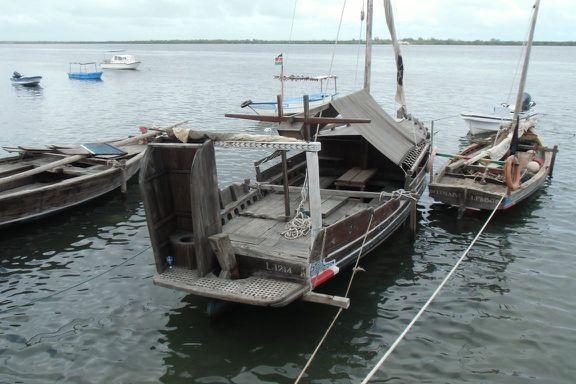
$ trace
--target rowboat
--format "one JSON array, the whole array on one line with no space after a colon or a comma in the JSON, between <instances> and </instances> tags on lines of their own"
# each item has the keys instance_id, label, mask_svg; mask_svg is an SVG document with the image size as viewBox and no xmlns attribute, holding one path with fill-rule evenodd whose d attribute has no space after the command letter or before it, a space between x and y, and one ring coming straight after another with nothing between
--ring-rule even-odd
<instances>
[{"instance_id":1,"label":"rowboat","mask_svg":"<svg viewBox=\"0 0 576 384\"><path fill-rule=\"evenodd\" d=\"M303 97L304 113L288 117L280 110L276 116L261 116L249 114L226 114L227 117L279 123L278 135L257 135L174 128L150 143L140 173L140 183L157 273L153 278L154 284L213 299L259 306L285 306L299 299L341 307L348 307L349 298L320 294L315 289L377 248L408 222L413 232L416 227L416 202L425 188L430 151L429 135L425 125L405 112L400 119L393 118L382 109L369 92L370 75L366 70L364 89L335 99L325 106L310 108L308 96ZM267 155L254 163L255 179L220 187L215 156L216 150L267 151ZM396 89L401 91L402 77L400 73ZM371 22L371 5L369 8L367 24Z\"/></svg>"},{"instance_id":2,"label":"rowboat","mask_svg":"<svg viewBox=\"0 0 576 384\"><path fill-rule=\"evenodd\" d=\"M6 151L17 154L0 159L0 228L41 218L87 202L119 188L125 191L128 180L138 171L146 149L145 141L159 135L158 130L120 140L105 142L88 143L78 147L49 146L36 148L24 147L3 147Z\"/></svg>"},{"instance_id":3,"label":"rowboat","mask_svg":"<svg viewBox=\"0 0 576 384\"><path fill-rule=\"evenodd\" d=\"M37 86L40 82L42 78L42 76L23 76L18 72L15 71L12 77L10 78L13 84L28 87L33 87Z\"/></svg>"}]
</instances>

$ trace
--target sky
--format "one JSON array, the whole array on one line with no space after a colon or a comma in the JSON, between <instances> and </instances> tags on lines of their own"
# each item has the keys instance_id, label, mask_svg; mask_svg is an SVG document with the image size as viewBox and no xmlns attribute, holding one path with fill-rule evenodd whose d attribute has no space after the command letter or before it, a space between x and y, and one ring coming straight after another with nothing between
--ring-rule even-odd
<instances>
[{"instance_id":1,"label":"sky","mask_svg":"<svg viewBox=\"0 0 576 384\"><path fill-rule=\"evenodd\" d=\"M144 40L246 39L273 40L335 40L343 7L344 11L339 40L360 38L360 13L364 0L124 0L0 0L0 41L121 41ZM525 40L533 0L393 0L398 38L428 38L470 40ZM576 41L576 0L542 0L535 36L536 41ZM374 37L388 38L383 15L382 0L375 0Z\"/></svg>"}]
</instances>

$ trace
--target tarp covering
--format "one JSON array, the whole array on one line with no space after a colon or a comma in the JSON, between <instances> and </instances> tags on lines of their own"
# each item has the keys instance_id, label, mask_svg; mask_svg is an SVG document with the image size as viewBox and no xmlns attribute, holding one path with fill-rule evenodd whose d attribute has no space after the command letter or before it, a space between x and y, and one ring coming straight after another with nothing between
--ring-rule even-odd
<instances>
[{"instance_id":1,"label":"tarp covering","mask_svg":"<svg viewBox=\"0 0 576 384\"><path fill-rule=\"evenodd\" d=\"M342 130L337 129L326 134L336 135L341 134L360 134L370 143L389 159L400 166L406 154L426 137L426 131L422 124L415 119L405 119L397 121L385 112L369 93L363 90L346 96L338 98L332 101L332 105L343 118L359 118L370 119L372 123L362 124L355 124Z\"/></svg>"}]
</instances>

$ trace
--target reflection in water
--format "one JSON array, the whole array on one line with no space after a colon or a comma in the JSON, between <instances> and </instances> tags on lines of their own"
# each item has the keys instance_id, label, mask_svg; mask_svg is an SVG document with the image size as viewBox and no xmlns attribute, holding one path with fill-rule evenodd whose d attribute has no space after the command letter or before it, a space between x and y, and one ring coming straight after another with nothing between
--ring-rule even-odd
<instances>
[{"instance_id":1,"label":"reflection in water","mask_svg":"<svg viewBox=\"0 0 576 384\"><path fill-rule=\"evenodd\" d=\"M282 308L256 307L236 304L216 320L211 323L205 310L207 303L206 299L190 295L183 298L181 307L172 311L162 337L158 341L167 351L164 361L164 366L169 367L161 381L169 384L192 377L199 382L257 382L290 383L295 379L337 311L334 307L310 303L298 302ZM344 312L339 321L339 329L355 329L358 333L370 332L373 323L366 320L382 316L388 319L397 318L406 305L405 298L400 297L393 299L399 306L386 304L385 312L380 308L391 299L389 289L394 286L408 286L419 279L413 270L411 239L407 231L395 235L390 239L388 247L380 248L361 261L360 265L368 272L356 274L350 296L355 309L354 314ZM330 358L319 356L309 374L322 376L322 372L336 361L343 366L348 366L358 359L354 356L358 349L369 349L374 340L370 338L358 338L352 335L340 335L337 330L326 341L323 350ZM320 287L319 292L335 295L344 295L351 276L350 268ZM217 369L205 357L214 353L219 365ZM377 301L373 300L374 295L380 296ZM369 351L366 357L373 355ZM348 374L341 374L348 379Z\"/></svg>"},{"instance_id":2,"label":"reflection in water","mask_svg":"<svg viewBox=\"0 0 576 384\"><path fill-rule=\"evenodd\" d=\"M25 87L20 85L14 84L13 83L13 88L17 97L22 98L39 98L43 96L44 88L40 85L38 85L34 87Z\"/></svg>"}]
</instances>

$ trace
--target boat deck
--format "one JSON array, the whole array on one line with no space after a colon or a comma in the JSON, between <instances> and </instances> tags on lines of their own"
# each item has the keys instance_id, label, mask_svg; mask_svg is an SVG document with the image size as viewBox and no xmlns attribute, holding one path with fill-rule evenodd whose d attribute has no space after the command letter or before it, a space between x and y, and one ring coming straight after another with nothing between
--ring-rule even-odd
<instances>
[{"instance_id":1,"label":"boat deck","mask_svg":"<svg viewBox=\"0 0 576 384\"><path fill-rule=\"evenodd\" d=\"M272 255L288 261L295 260L307 261L309 256L311 243L308 235L294 239L286 239L283 234L286 229L286 221L284 221L284 196L280 193L270 193L262 199L257 201L246 210L223 226L223 232L229 235L236 253L257 257L261 256ZM369 207L370 203L364 203L358 199L336 196L322 196L322 208L323 226L331 225L343 218ZM292 192L290 197L291 219L295 214L301 199L300 193Z\"/></svg>"}]
</instances>

